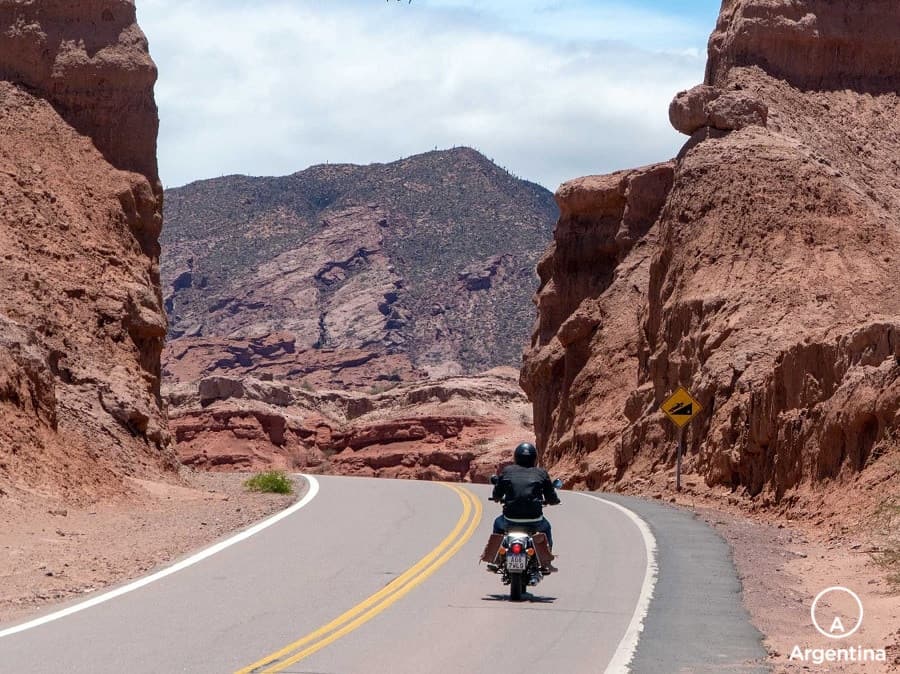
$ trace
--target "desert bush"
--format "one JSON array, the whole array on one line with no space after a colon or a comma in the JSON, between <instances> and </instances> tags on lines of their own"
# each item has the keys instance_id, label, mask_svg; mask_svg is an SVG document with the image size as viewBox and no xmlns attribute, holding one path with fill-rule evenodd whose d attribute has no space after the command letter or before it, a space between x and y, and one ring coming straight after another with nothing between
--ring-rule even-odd
<instances>
[{"instance_id":1,"label":"desert bush","mask_svg":"<svg viewBox=\"0 0 900 674\"><path fill-rule=\"evenodd\" d=\"M293 484L284 471L268 471L255 474L244 482L244 486L248 491L270 493L289 494L293 492Z\"/></svg>"}]
</instances>

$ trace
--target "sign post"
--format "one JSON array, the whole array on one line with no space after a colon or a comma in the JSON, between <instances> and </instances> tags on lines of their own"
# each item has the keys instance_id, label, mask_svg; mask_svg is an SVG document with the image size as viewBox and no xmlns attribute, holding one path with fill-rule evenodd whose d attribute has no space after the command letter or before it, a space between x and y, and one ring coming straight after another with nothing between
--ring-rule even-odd
<instances>
[{"instance_id":1,"label":"sign post","mask_svg":"<svg viewBox=\"0 0 900 674\"><path fill-rule=\"evenodd\" d=\"M678 441L676 461L676 490L681 491L682 457L685 450L685 428L703 409L701 404L683 387L681 387L663 403L662 410L667 416L678 428Z\"/></svg>"}]
</instances>

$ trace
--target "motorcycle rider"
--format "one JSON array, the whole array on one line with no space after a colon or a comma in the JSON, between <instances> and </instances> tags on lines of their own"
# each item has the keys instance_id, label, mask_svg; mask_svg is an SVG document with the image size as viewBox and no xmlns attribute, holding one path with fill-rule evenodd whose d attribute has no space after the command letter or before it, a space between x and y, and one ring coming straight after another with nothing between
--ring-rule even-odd
<instances>
[{"instance_id":1,"label":"motorcycle rider","mask_svg":"<svg viewBox=\"0 0 900 674\"><path fill-rule=\"evenodd\" d=\"M503 513L494 520L493 533L502 534L509 530L511 524L523 524L534 532L543 532L547 537L547 541L552 551L553 543L550 523L543 515L542 504L555 505L561 503L546 469L536 467L537 449L531 443L523 442L514 449L514 464L504 468L492 492L492 500L503 503Z\"/></svg>"}]
</instances>

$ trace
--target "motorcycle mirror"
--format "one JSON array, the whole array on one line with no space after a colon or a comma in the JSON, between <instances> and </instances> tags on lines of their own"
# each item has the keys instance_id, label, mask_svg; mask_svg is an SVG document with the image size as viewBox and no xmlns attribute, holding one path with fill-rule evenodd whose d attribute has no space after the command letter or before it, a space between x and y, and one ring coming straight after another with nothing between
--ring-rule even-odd
<instances>
[{"instance_id":1,"label":"motorcycle mirror","mask_svg":"<svg viewBox=\"0 0 900 674\"><path fill-rule=\"evenodd\" d=\"M499 482L499 477L496 475L492 475L490 478L490 482L491 484L496 486Z\"/></svg>"},{"instance_id":2,"label":"motorcycle mirror","mask_svg":"<svg viewBox=\"0 0 900 674\"><path fill-rule=\"evenodd\" d=\"M557 489L561 489L563 486L563 482L558 478L553 481L553 487Z\"/></svg>"}]
</instances>

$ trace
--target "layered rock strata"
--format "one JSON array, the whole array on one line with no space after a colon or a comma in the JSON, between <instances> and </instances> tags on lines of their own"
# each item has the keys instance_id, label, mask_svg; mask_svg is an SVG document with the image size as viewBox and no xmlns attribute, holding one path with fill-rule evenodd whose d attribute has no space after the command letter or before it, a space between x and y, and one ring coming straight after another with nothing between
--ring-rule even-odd
<instances>
[{"instance_id":1,"label":"layered rock strata","mask_svg":"<svg viewBox=\"0 0 900 674\"><path fill-rule=\"evenodd\" d=\"M348 348L340 349L311 349L297 344L296 336L290 333L282 333L249 340L216 338L186 337L169 341L164 351L164 377L169 384L198 382L207 377L218 375L235 378L249 376L264 380L283 380L305 389L336 389L365 391L375 388L423 379L426 373L415 368L405 354L384 354L373 350Z\"/></svg>"},{"instance_id":2,"label":"layered rock strata","mask_svg":"<svg viewBox=\"0 0 900 674\"><path fill-rule=\"evenodd\" d=\"M187 465L216 470L246 470L272 467L284 469L371 476L450 480L484 480L511 458L510 448L531 432L528 403L515 381L515 370L500 369L478 376L447 378L362 391L317 389L247 377L210 376L194 384L179 384L168 391L173 428L180 458Z\"/></svg>"}]
</instances>

